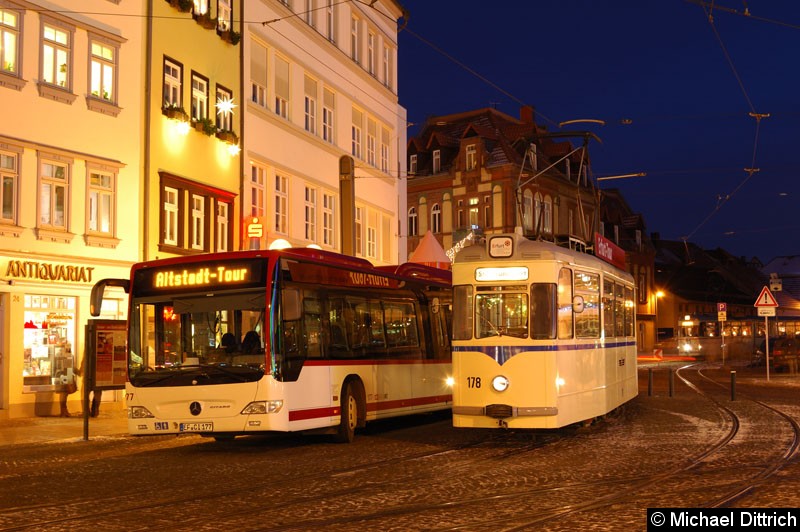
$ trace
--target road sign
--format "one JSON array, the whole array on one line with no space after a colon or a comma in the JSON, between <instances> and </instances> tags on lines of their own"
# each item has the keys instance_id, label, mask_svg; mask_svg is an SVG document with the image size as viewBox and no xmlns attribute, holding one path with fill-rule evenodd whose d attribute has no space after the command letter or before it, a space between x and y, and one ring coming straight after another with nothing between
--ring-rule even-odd
<instances>
[{"instance_id":1,"label":"road sign","mask_svg":"<svg viewBox=\"0 0 800 532\"><path fill-rule=\"evenodd\" d=\"M764 286L754 305L754 306L759 308L764 307L770 307L774 308L779 306L775 298L767 286Z\"/></svg>"},{"instance_id":2,"label":"road sign","mask_svg":"<svg viewBox=\"0 0 800 532\"><path fill-rule=\"evenodd\" d=\"M758 316L770 317L774 317L776 315L776 311L775 307L759 307L757 308L758 314Z\"/></svg>"}]
</instances>

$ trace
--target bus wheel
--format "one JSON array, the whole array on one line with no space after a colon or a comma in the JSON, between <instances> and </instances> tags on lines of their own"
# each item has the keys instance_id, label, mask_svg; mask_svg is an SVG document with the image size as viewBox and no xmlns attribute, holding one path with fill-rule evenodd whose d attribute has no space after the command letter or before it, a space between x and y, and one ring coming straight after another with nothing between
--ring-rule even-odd
<instances>
[{"instance_id":1,"label":"bus wheel","mask_svg":"<svg viewBox=\"0 0 800 532\"><path fill-rule=\"evenodd\" d=\"M351 443L354 438L354 432L358 422L358 404L355 395L353 394L351 385L349 383L345 385L341 399L341 418L335 440L340 443Z\"/></svg>"}]
</instances>

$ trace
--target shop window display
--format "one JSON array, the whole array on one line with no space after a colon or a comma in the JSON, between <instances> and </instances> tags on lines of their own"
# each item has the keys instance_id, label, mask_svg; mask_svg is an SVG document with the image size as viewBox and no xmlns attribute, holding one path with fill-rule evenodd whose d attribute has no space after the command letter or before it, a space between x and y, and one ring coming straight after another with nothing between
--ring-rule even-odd
<instances>
[{"instance_id":1,"label":"shop window display","mask_svg":"<svg viewBox=\"0 0 800 532\"><path fill-rule=\"evenodd\" d=\"M74 297L43 295L25 295L23 382L26 391L30 392L50 390L58 390L72 383L75 377L73 348L75 336L75 311L76 301Z\"/></svg>"}]
</instances>

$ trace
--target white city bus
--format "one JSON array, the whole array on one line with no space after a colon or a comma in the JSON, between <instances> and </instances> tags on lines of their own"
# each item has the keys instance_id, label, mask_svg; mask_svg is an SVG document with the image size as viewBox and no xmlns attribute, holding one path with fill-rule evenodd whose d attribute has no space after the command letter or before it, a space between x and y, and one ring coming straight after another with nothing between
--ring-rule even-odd
<instances>
[{"instance_id":1,"label":"white city bus","mask_svg":"<svg viewBox=\"0 0 800 532\"><path fill-rule=\"evenodd\" d=\"M99 309L105 286L124 286L129 293L129 305L126 396L130 433L137 435L194 432L220 439L271 431L309 431L334 433L338 441L352 441L355 429L379 418L446 409L451 407L450 370L451 285L449 272L416 264L374 268L368 261L313 249L299 248L279 251L244 251L156 260L133 265L130 280L108 279L98 282L92 293L92 309Z\"/></svg>"}]
</instances>

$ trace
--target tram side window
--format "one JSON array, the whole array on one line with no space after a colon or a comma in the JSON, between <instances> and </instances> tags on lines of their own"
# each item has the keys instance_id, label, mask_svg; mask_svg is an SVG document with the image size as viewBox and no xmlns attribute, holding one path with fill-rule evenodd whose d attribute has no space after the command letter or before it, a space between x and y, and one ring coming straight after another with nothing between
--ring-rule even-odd
<instances>
[{"instance_id":1,"label":"tram side window","mask_svg":"<svg viewBox=\"0 0 800 532\"><path fill-rule=\"evenodd\" d=\"M473 326L473 314L474 294L472 285L458 285L453 288L454 299L453 302L453 340L468 340L472 338Z\"/></svg>"},{"instance_id":2,"label":"tram side window","mask_svg":"<svg viewBox=\"0 0 800 532\"><path fill-rule=\"evenodd\" d=\"M614 299L614 282L606 279L603 285L603 295L602 299L603 317L603 322L604 338L611 338L615 336Z\"/></svg>"},{"instance_id":3,"label":"tram side window","mask_svg":"<svg viewBox=\"0 0 800 532\"><path fill-rule=\"evenodd\" d=\"M552 339L556 338L556 321L555 317L557 285L554 283L535 283L531 285L531 339Z\"/></svg>"},{"instance_id":4,"label":"tram side window","mask_svg":"<svg viewBox=\"0 0 800 532\"><path fill-rule=\"evenodd\" d=\"M624 285L615 282L614 289L615 326L615 336L623 336L625 333L625 308Z\"/></svg>"},{"instance_id":5,"label":"tram side window","mask_svg":"<svg viewBox=\"0 0 800 532\"><path fill-rule=\"evenodd\" d=\"M625 287L625 336L635 336L635 309L633 289L632 287Z\"/></svg>"},{"instance_id":6,"label":"tram side window","mask_svg":"<svg viewBox=\"0 0 800 532\"><path fill-rule=\"evenodd\" d=\"M573 337L573 317L572 300L573 296L572 275L572 271L568 268L562 268L559 273L558 282L558 339L568 339Z\"/></svg>"},{"instance_id":7,"label":"tram side window","mask_svg":"<svg viewBox=\"0 0 800 532\"><path fill-rule=\"evenodd\" d=\"M575 272L575 294L581 296L584 302L584 308L582 312L576 314L575 318L576 322L576 336L580 338L598 338L600 334L599 297L599 275L582 272Z\"/></svg>"}]
</instances>

